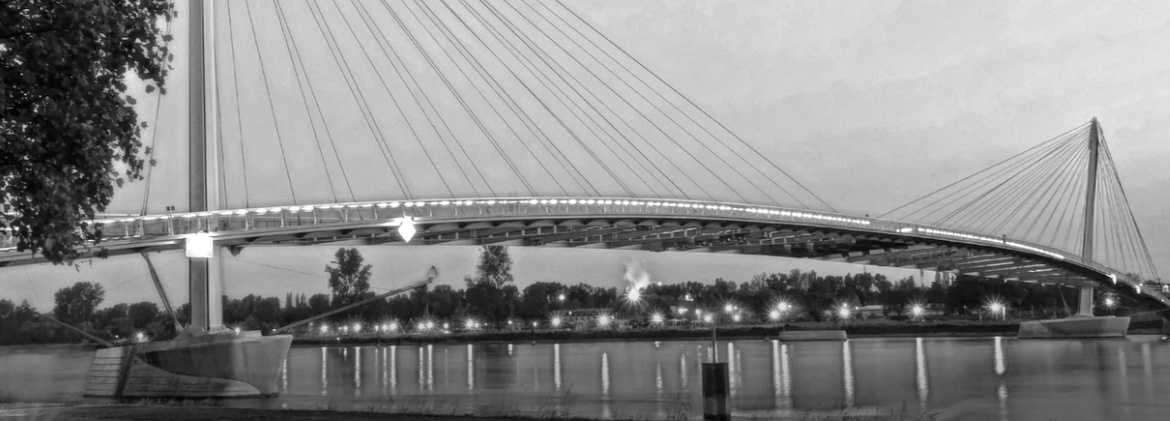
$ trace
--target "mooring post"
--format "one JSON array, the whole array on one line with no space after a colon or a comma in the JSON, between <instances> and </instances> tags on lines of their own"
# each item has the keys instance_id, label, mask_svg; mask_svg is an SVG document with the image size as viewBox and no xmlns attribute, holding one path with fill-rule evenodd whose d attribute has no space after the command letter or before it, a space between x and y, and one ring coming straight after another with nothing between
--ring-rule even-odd
<instances>
[{"instance_id":1,"label":"mooring post","mask_svg":"<svg viewBox=\"0 0 1170 421\"><path fill-rule=\"evenodd\" d=\"M701 371L702 377L702 388L704 403L704 420L730 420L729 403L729 380L728 363L718 363L718 349L716 333L716 321L713 317L712 324L712 355L710 363L702 363Z\"/></svg>"},{"instance_id":2,"label":"mooring post","mask_svg":"<svg viewBox=\"0 0 1170 421\"><path fill-rule=\"evenodd\" d=\"M702 363L702 387L704 402L704 420L730 420L729 403L729 379L728 364L724 362Z\"/></svg>"}]
</instances>

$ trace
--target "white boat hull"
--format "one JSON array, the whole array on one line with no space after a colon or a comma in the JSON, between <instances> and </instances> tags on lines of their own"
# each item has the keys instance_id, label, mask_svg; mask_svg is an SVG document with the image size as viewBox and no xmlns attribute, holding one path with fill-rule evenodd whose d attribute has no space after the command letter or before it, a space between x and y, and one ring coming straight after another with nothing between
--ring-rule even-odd
<instances>
[{"instance_id":1,"label":"white boat hull","mask_svg":"<svg viewBox=\"0 0 1170 421\"><path fill-rule=\"evenodd\" d=\"M114 397L149 397L194 398L269 396L279 394L278 381L293 338L288 335L262 336L257 332L243 332L239 334L202 335L158 342L101 349L96 352L85 392L85 396Z\"/></svg>"},{"instance_id":2,"label":"white boat hull","mask_svg":"<svg viewBox=\"0 0 1170 421\"><path fill-rule=\"evenodd\" d=\"M1023 339L1036 338L1101 338L1122 337L1126 335L1130 321L1129 317L1102 316L1098 317L1090 316L1074 316L1068 318L1060 319L1029 321L1021 323L1018 337Z\"/></svg>"}]
</instances>

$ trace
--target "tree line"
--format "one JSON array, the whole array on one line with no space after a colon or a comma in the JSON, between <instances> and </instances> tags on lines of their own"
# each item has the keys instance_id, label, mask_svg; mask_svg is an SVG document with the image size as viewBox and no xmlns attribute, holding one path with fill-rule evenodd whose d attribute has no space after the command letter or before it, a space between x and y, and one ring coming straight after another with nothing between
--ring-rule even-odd
<instances>
[{"instance_id":1,"label":"tree line","mask_svg":"<svg viewBox=\"0 0 1170 421\"><path fill-rule=\"evenodd\" d=\"M397 322L406 329L421 319L448 322L457 327L470 318L489 328L506 328L510 321L527 327L533 320L544 325L552 315L579 309L600 309L625 320L644 321L657 312L667 318L695 320L695 308L709 314L732 304L742 313L744 323L763 322L780 301L792 307L785 320L828 320L839 307L880 306L885 316L905 318L912 304L926 305L950 317L979 313L992 298L1010 309L1028 311L1033 318L1068 314L1069 303L1076 303L1078 291L1074 288L982 280L974 277L938 275L928 286L911 277L893 280L880 273L825 275L793 268L790 272L760 273L740 283L719 278L711 282L650 283L639 289L636 301L630 299L629 287L602 287L581 283L570 285L554 281L537 281L521 289L516 286L511 271L512 262L505 246L483 246L475 274L464 277L463 289L447 285L425 286L332 316L325 323L340 325ZM77 341L81 337L52 322L49 317L111 340L131 340L140 333L154 339L168 338L176 332L172 319L153 302L121 303L99 309L106 293L99 283L79 282L56 292L52 311L41 315L25 301L18 305L0 298L0 344L63 342ZM368 283L374 268L365 262L356 248L340 248L325 269L331 294L288 293L282 298L250 294L241 298L222 297L224 325L249 330L270 330L375 296ZM190 309L186 303L176 310L179 323L186 325ZM1123 306L1137 303L1124 300Z\"/></svg>"}]
</instances>

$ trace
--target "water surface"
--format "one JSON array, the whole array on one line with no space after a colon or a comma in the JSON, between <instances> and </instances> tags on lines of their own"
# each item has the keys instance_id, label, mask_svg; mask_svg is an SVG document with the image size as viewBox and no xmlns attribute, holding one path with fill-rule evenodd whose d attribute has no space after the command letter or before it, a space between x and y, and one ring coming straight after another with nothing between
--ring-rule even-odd
<instances>
[{"instance_id":1,"label":"water surface","mask_svg":"<svg viewBox=\"0 0 1170 421\"><path fill-rule=\"evenodd\" d=\"M929 411L944 419L1048 420L1162 419L1170 413L1170 403L1161 396L1170 392L1170 345L1154 336L1133 336L1123 339L1089 340L1020 340L1013 338L871 338L837 342L784 343L759 340L719 341L719 360L729 362L733 415L744 418L798 418L847 408L856 413ZM280 382L282 393L278 398L223 401L228 406L280 408L423 411L450 413L523 413L536 416L557 413L600 418L669 418L681 413L701 416L700 363L711 360L711 341L664 341L660 342L523 343L324 347L293 347ZM78 348L0 348L0 401L95 401L81 396L92 353Z\"/></svg>"}]
</instances>

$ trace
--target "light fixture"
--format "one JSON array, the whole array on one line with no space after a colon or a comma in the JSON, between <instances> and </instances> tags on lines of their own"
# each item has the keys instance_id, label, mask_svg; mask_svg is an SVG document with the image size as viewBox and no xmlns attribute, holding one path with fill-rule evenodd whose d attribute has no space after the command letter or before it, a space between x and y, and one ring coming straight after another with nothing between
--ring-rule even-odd
<instances>
[{"instance_id":1,"label":"light fixture","mask_svg":"<svg viewBox=\"0 0 1170 421\"><path fill-rule=\"evenodd\" d=\"M213 257L214 248L212 239L210 234L204 231L197 233L188 235L185 241L185 249L187 258L209 258Z\"/></svg>"},{"instance_id":2,"label":"light fixture","mask_svg":"<svg viewBox=\"0 0 1170 421\"><path fill-rule=\"evenodd\" d=\"M408 217L403 217L401 220L397 231L402 238L404 242L410 242L413 236L418 232L413 223L412 218Z\"/></svg>"}]
</instances>

